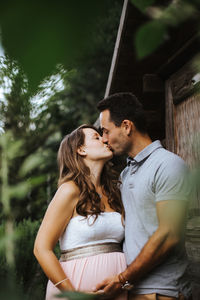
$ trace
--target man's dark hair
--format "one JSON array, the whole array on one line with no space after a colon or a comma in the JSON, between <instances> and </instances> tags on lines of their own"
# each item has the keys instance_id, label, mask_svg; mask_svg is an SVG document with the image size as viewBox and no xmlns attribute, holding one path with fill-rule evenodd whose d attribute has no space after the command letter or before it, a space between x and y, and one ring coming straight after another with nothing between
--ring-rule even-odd
<instances>
[{"instance_id":1,"label":"man's dark hair","mask_svg":"<svg viewBox=\"0 0 200 300\"><path fill-rule=\"evenodd\" d=\"M114 122L115 126L119 127L121 125L122 121L126 119L132 121L134 124L137 130L142 133L146 133L146 116L142 105L138 100L136 96L131 93L126 92L122 92L120 93L116 93L109 96L100 101L97 105L98 110L101 112L108 109L110 112L110 121Z\"/></svg>"}]
</instances>

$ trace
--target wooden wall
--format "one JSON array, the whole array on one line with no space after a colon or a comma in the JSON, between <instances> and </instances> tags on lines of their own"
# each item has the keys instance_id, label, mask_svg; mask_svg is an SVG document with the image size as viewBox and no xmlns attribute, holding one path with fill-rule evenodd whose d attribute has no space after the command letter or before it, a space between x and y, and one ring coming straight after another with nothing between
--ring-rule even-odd
<instances>
[{"instance_id":1,"label":"wooden wall","mask_svg":"<svg viewBox=\"0 0 200 300\"><path fill-rule=\"evenodd\" d=\"M200 90L198 89L200 76L191 68L191 63L188 63L169 78L166 83L166 147L171 151L177 154L184 159L191 169L191 180L190 184L193 188L193 195L189 204L189 209L186 233L186 248L190 262L189 269L189 273L191 278L193 290L193 300L200 300L200 180L197 176L200 166Z\"/></svg>"}]
</instances>

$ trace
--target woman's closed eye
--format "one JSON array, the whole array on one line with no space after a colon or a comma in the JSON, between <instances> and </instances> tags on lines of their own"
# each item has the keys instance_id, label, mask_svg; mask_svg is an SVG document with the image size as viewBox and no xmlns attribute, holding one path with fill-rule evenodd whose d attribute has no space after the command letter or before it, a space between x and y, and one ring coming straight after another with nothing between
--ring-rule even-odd
<instances>
[{"instance_id":1,"label":"woman's closed eye","mask_svg":"<svg viewBox=\"0 0 200 300\"><path fill-rule=\"evenodd\" d=\"M95 139L99 140L100 139L100 135L98 134L96 134L92 137Z\"/></svg>"}]
</instances>

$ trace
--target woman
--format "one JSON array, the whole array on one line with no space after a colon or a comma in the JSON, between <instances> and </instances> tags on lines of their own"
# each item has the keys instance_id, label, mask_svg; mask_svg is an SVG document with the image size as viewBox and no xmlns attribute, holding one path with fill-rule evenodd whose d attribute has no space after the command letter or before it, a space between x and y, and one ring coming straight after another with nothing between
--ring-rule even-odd
<instances>
[{"instance_id":1,"label":"woman","mask_svg":"<svg viewBox=\"0 0 200 300\"><path fill-rule=\"evenodd\" d=\"M58 294L60 290L65 291L79 291L90 292L94 290L97 284L106 278L121 273L126 267L124 255L121 251L120 244L124 238L123 215L123 208L118 187L118 182L113 176L113 172L109 171L108 161L112 158L113 154L109 147L103 143L100 135L95 127L88 125L82 125L64 138L60 146L58 154L58 159L60 174L58 184L58 189L47 210L37 235L34 248L34 253L41 266L49 279L46 296L46 300L55 299L54 295ZM61 253L60 262L56 257L53 250L58 240L60 244ZM123 293L120 299L127 298Z\"/></svg>"}]
</instances>

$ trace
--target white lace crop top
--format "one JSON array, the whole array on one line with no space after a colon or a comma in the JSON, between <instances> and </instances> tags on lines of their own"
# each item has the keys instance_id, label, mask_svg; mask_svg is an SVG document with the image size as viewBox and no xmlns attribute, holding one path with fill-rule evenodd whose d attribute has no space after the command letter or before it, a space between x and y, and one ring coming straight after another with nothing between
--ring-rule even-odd
<instances>
[{"instance_id":1,"label":"white lace crop top","mask_svg":"<svg viewBox=\"0 0 200 300\"><path fill-rule=\"evenodd\" d=\"M119 243L123 240L124 236L124 227L122 224L121 214L117 212L102 212L93 224L94 216L90 215L87 219L82 216L76 216L71 219L63 234L59 240L61 250L68 250L74 248L91 244L96 244L108 242L112 242Z\"/></svg>"}]
</instances>

